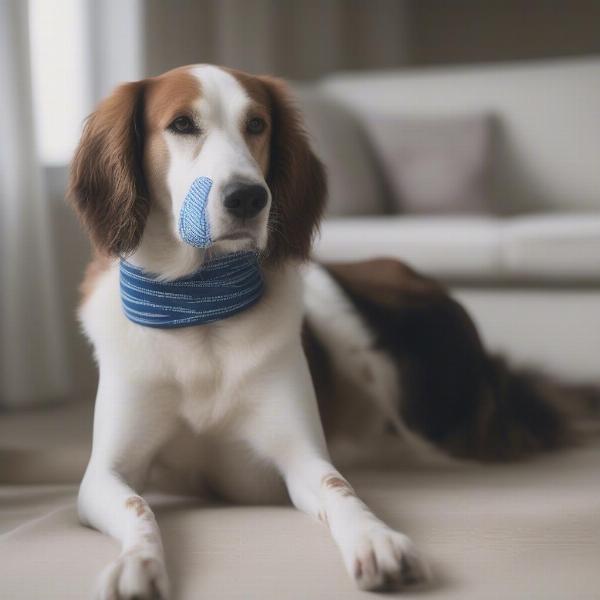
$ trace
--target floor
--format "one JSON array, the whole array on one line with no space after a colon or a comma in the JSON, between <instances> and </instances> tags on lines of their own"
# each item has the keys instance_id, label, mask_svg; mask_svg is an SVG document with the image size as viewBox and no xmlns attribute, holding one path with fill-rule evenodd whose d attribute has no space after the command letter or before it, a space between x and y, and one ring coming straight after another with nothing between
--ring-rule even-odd
<instances>
[{"instance_id":1,"label":"floor","mask_svg":"<svg viewBox=\"0 0 600 600\"><path fill-rule=\"evenodd\" d=\"M600 599L600 443L595 443L517 464L493 467L470 464L402 467L356 470L347 474L363 498L389 523L411 536L430 560L436 580L429 588L401 593L400 598L564 600ZM29 424L19 416L0 418L0 549L0 599L43 599L69 600L89 597L97 573L119 552L115 541L79 525L75 512L76 482L89 451L89 406L29 415ZM289 507L201 506L196 500L156 497L152 499L163 535L176 600L216 599L263 600L361 600L375 596L354 590L325 527ZM23 428L36 431L36 442L24 444ZM20 477L10 483L10 475L18 473ZM27 483L40 478L47 483Z\"/></svg>"}]
</instances>

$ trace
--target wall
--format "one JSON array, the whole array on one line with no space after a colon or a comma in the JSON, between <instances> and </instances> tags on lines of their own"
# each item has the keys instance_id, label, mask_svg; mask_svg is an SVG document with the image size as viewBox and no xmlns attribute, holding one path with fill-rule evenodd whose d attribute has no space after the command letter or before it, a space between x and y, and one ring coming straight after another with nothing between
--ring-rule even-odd
<instances>
[{"instance_id":1,"label":"wall","mask_svg":"<svg viewBox=\"0 0 600 600\"><path fill-rule=\"evenodd\" d=\"M527 59L600 53L600 2L595 0L238 0L147 0L145 4L146 54L146 72L156 74L179 65L200 62L223 64L252 72L267 72L299 80L314 79L336 70L385 68L446 63L468 63Z\"/></svg>"},{"instance_id":2,"label":"wall","mask_svg":"<svg viewBox=\"0 0 600 600\"><path fill-rule=\"evenodd\" d=\"M148 74L157 74L179 65L202 62L221 64L257 73L269 73L300 80L314 79L329 72L342 69L395 67L406 64L407 49L406 14L407 0L173 0L167 3L161 0L146 0L146 70Z\"/></svg>"},{"instance_id":3,"label":"wall","mask_svg":"<svg viewBox=\"0 0 600 600\"><path fill-rule=\"evenodd\" d=\"M600 53L600 2L593 0L456 0L449 1L431 0L411 0L409 7L410 17L410 42L409 61L414 64L468 63L515 60Z\"/></svg>"}]
</instances>

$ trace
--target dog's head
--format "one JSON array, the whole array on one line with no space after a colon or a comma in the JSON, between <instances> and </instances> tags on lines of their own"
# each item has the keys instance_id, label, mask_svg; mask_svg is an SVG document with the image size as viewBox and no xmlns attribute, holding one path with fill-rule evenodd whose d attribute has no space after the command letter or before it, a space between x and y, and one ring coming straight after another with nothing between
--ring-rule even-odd
<instances>
[{"instance_id":1,"label":"dog's head","mask_svg":"<svg viewBox=\"0 0 600 600\"><path fill-rule=\"evenodd\" d=\"M88 231L97 250L108 255L127 255L135 251L143 240L150 221L161 234L155 238L183 245L181 230L182 209L193 186L206 180L203 216L209 229L212 246L226 252L255 248L263 252L266 260L272 263L288 258L306 259L322 211L325 194L325 179L322 166L311 150L297 112L283 83L275 78L255 76L207 65L178 68L161 76L123 85L101 103L87 121L71 170L70 196Z\"/></svg>"}]
</instances>

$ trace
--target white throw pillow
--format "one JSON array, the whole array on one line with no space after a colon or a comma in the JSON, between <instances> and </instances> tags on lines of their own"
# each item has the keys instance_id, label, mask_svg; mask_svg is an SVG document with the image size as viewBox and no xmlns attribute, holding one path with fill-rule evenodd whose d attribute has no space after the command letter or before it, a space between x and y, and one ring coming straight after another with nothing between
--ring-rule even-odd
<instances>
[{"instance_id":1,"label":"white throw pillow","mask_svg":"<svg viewBox=\"0 0 600 600\"><path fill-rule=\"evenodd\" d=\"M483 114L419 117L377 114L364 117L370 143L382 167L384 178L396 212L421 214L482 213L493 212L489 181L489 169L491 161L491 142L492 120L490 115Z\"/></svg>"}]
</instances>

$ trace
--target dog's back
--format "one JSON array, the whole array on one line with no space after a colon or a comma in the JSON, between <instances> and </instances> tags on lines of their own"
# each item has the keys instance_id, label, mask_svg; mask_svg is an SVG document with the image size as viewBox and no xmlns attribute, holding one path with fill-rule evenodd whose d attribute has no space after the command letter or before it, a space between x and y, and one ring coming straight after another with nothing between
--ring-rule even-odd
<instances>
[{"instance_id":1,"label":"dog's back","mask_svg":"<svg viewBox=\"0 0 600 600\"><path fill-rule=\"evenodd\" d=\"M355 406L370 396L371 406L380 407L384 424L399 425L420 436L438 448L457 457L491 461L517 459L536 452L561 447L574 439L571 415L595 412L600 401L600 392L590 387L564 385L536 372L514 369L501 357L488 354L473 321L463 307L438 283L417 273L401 262L393 259L376 259L362 262L330 264L312 269L308 276L306 346L326 430L334 434L344 427L363 429L370 419Z\"/></svg>"}]
</instances>

